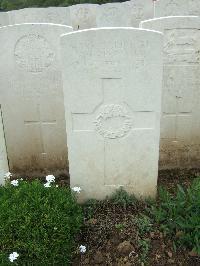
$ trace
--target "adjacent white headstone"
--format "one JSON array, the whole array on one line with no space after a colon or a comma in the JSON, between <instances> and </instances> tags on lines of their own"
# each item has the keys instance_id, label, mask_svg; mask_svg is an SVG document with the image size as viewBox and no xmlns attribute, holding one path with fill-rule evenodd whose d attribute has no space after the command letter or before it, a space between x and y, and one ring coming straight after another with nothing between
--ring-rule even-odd
<instances>
[{"instance_id":1,"label":"adjacent white headstone","mask_svg":"<svg viewBox=\"0 0 200 266\"><path fill-rule=\"evenodd\" d=\"M9 21L9 19L8 12L0 12L0 27L5 26L10 24Z\"/></svg>"},{"instance_id":2,"label":"adjacent white headstone","mask_svg":"<svg viewBox=\"0 0 200 266\"><path fill-rule=\"evenodd\" d=\"M14 10L9 12L10 22L10 24L34 23L48 23L61 24L71 26L70 9L66 7L49 7L47 8L27 8L18 10Z\"/></svg>"},{"instance_id":3,"label":"adjacent white headstone","mask_svg":"<svg viewBox=\"0 0 200 266\"><path fill-rule=\"evenodd\" d=\"M4 176L9 170L8 166L7 155L5 141L3 126L2 116L1 109L0 110L0 185L3 184L4 184Z\"/></svg>"},{"instance_id":4,"label":"adjacent white headstone","mask_svg":"<svg viewBox=\"0 0 200 266\"><path fill-rule=\"evenodd\" d=\"M153 1L149 0L132 0L134 1L129 1L122 3L109 3L101 5L99 7L97 11L97 27L128 27L126 26L138 27L140 22L143 20L153 18L154 9L153 5Z\"/></svg>"},{"instance_id":5,"label":"adjacent white headstone","mask_svg":"<svg viewBox=\"0 0 200 266\"><path fill-rule=\"evenodd\" d=\"M199 115L200 111L200 92L199 88L200 84L200 26L200 17L167 17L146 21L140 24L144 28L158 30L164 32L164 60L162 112L161 129L160 160L160 168L185 168L200 167L200 119Z\"/></svg>"},{"instance_id":6,"label":"adjacent white headstone","mask_svg":"<svg viewBox=\"0 0 200 266\"><path fill-rule=\"evenodd\" d=\"M76 30L87 29L96 27L96 14L98 6L99 5L93 4L77 4L79 5L74 5L70 7L71 20L73 29Z\"/></svg>"},{"instance_id":7,"label":"adjacent white headstone","mask_svg":"<svg viewBox=\"0 0 200 266\"><path fill-rule=\"evenodd\" d=\"M40 173L44 170L54 173L56 169L61 170L66 169L67 155L66 137L62 81L60 65L59 42L59 36L64 33L70 32L73 28L65 26L50 24L24 24L0 28L1 51L0 60L4 64L0 64L0 97L2 97L2 111L4 115L4 120L5 134L7 141L7 149L11 172L25 173L29 175L35 171Z\"/></svg>"},{"instance_id":8,"label":"adjacent white headstone","mask_svg":"<svg viewBox=\"0 0 200 266\"><path fill-rule=\"evenodd\" d=\"M61 41L64 89L65 111L67 130L70 177L71 187L80 186L83 190L81 194L82 200L90 198L101 199L110 194L121 186L138 197L155 196L157 179L159 149L162 67L162 34L157 32L130 28L105 28L80 31L62 36Z\"/></svg>"},{"instance_id":9,"label":"adjacent white headstone","mask_svg":"<svg viewBox=\"0 0 200 266\"><path fill-rule=\"evenodd\" d=\"M186 16L193 15L200 16L200 1L198 0L158 0L160 1L155 1L155 17L174 16L181 16L188 15Z\"/></svg>"}]
</instances>

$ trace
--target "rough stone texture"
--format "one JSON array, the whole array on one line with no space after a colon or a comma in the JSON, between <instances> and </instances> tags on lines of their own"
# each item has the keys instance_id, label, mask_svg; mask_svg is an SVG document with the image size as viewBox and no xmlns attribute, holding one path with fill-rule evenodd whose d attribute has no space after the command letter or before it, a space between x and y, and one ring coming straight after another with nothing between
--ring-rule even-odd
<instances>
[{"instance_id":1,"label":"rough stone texture","mask_svg":"<svg viewBox=\"0 0 200 266\"><path fill-rule=\"evenodd\" d=\"M71 20L73 29L76 30L87 29L96 27L96 14L98 6L99 5L93 4L77 4L79 5L74 5L70 7Z\"/></svg>"},{"instance_id":2,"label":"rough stone texture","mask_svg":"<svg viewBox=\"0 0 200 266\"><path fill-rule=\"evenodd\" d=\"M143 20L153 18L153 14L154 10L153 5L153 1L149 0L132 0L134 1L129 1L122 3L109 3L101 5L99 7L97 11L97 26L100 27L125 27L127 26L138 27L140 22Z\"/></svg>"},{"instance_id":3,"label":"rough stone texture","mask_svg":"<svg viewBox=\"0 0 200 266\"><path fill-rule=\"evenodd\" d=\"M11 171L30 175L30 173L47 171L55 174L55 169L61 170L66 169L67 154L66 137L62 83L62 77L60 67L59 40L59 36L72 30L72 28L67 26L48 24L22 24L0 28L0 38L2 43L0 56L2 64L0 64L0 78L1 82L0 91L0 97L2 97L2 110L4 118L5 133L7 141L7 149L10 166Z\"/></svg>"},{"instance_id":4,"label":"rough stone texture","mask_svg":"<svg viewBox=\"0 0 200 266\"><path fill-rule=\"evenodd\" d=\"M8 12L0 12L0 27L3 26L9 25L9 19Z\"/></svg>"},{"instance_id":5,"label":"rough stone texture","mask_svg":"<svg viewBox=\"0 0 200 266\"><path fill-rule=\"evenodd\" d=\"M200 64L200 57L199 53L200 49L200 18L196 17L169 17L165 18L155 19L140 23L142 28L158 30L164 33L164 61L162 109L161 130L160 159L160 169L179 168L200 167L200 120L199 116L200 110L200 93L199 86Z\"/></svg>"},{"instance_id":6,"label":"rough stone texture","mask_svg":"<svg viewBox=\"0 0 200 266\"><path fill-rule=\"evenodd\" d=\"M49 7L47 8L27 8L18 10L14 10L9 12L10 22L10 24L32 23L48 23L61 24L71 26L70 9L66 7Z\"/></svg>"},{"instance_id":7,"label":"rough stone texture","mask_svg":"<svg viewBox=\"0 0 200 266\"><path fill-rule=\"evenodd\" d=\"M155 12L154 16L156 17L173 16L182 16L186 15L187 16L192 15L199 16L200 14L200 1L198 0L158 0L160 1L155 1Z\"/></svg>"},{"instance_id":8,"label":"rough stone texture","mask_svg":"<svg viewBox=\"0 0 200 266\"><path fill-rule=\"evenodd\" d=\"M3 125L1 109L0 110L0 185L3 184L4 184L4 176L6 172L7 174L8 170L9 172L8 167L7 154L6 149L5 140L4 136Z\"/></svg>"},{"instance_id":9,"label":"rough stone texture","mask_svg":"<svg viewBox=\"0 0 200 266\"><path fill-rule=\"evenodd\" d=\"M141 197L150 196L155 196L157 179L159 150L162 67L162 34L156 32L130 28L107 28L80 31L65 35L61 39L64 89L65 111L68 141L68 147L71 187L80 186L83 190L80 195L80 201L90 198L101 199L115 191L119 186L123 186L127 191Z\"/></svg>"}]
</instances>

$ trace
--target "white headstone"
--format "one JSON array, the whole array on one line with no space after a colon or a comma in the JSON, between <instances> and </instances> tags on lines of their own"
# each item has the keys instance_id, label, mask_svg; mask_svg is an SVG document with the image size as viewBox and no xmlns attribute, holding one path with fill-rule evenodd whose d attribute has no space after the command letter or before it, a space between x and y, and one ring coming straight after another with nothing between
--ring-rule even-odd
<instances>
[{"instance_id":1,"label":"white headstone","mask_svg":"<svg viewBox=\"0 0 200 266\"><path fill-rule=\"evenodd\" d=\"M5 26L10 24L9 21L9 19L8 12L0 12L0 27Z\"/></svg>"},{"instance_id":2,"label":"white headstone","mask_svg":"<svg viewBox=\"0 0 200 266\"><path fill-rule=\"evenodd\" d=\"M122 3L109 3L101 5L99 7L97 11L97 26L100 27L128 27L126 26L138 27L140 22L143 20L153 18L153 14L154 10L153 5L153 1L149 0L132 0L134 1L129 1Z\"/></svg>"},{"instance_id":3,"label":"white headstone","mask_svg":"<svg viewBox=\"0 0 200 266\"><path fill-rule=\"evenodd\" d=\"M187 16L192 15L199 16L200 14L200 1L198 0L158 0L160 1L155 1L155 17L174 16L182 16L186 15Z\"/></svg>"},{"instance_id":4,"label":"white headstone","mask_svg":"<svg viewBox=\"0 0 200 266\"><path fill-rule=\"evenodd\" d=\"M156 32L130 28L102 28L80 31L65 35L61 38L65 109L68 140L68 149L71 186L79 186L83 189L81 193L82 199L94 198L101 199L110 194L121 186L138 197L155 196L156 190L158 164L161 98L162 62L162 34Z\"/></svg>"},{"instance_id":5,"label":"white headstone","mask_svg":"<svg viewBox=\"0 0 200 266\"><path fill-rule=\"evenodd\" d=\"M4 175L9 171L7 157L6 147L5 142L3 126L2 116L1 109L0 110L0 185L4 184Z\"/></svg>"},{"instance_id":6,"label":"white headstone","mask_svg":"<svg viewBox=\"0 0 200 266\"><path fill-rule=\"evenodd\" d=\"M140 24L144 28L158 30L164 32L164 71L162 108L161 131L160 158L160 168L183 168L200 167L200 120L199 116L200 110L200 92L199 88L200 80L200 53L200 17L167 17L146 21Z\"/></svg>"},{"instance_id":7,"label":"white headstone","mask_svg":"<svg viewBox=\"0 0 200 266\"><path fill-rule=\"evenodd\" d=\"M93 4L77 4L79 5L74 5L70 7L70 12L71 16L72 26L74 30L78 30L92 28L96 27L96 14L98 6L99 5Z\"/></svg>"},{"instance_id":8,"label":"white headstone","mask_svg":"<svg viewBox=\"0 0 200 266\"><path fill-rule=\"evenodd\" d=\"M24 173L29 175L35 171L40 172L44 170L50 171L55 173L56 169L61 170L66 169L67 160L66 137L62 81L60 65L59 42L59 36L64 33L70 32L73 28L62 25L46 24L24 24L0 28L1 52L0 59L3 64L0 64L0 97L2 97L2 109L4 116L4 121L5 133L7 141L7 149L11 172Z\"/></svg>"},{"instance_id":9,"label":"white headstone","mask_svg":"<svg viewBox=\"0 0 200 266\"><path fill-rule=\"evenodd\" d=\"M18 10L14 10L9 12L10 22L10 24L34 23L48 23L61 24L71 26L70 9L66 7L49 7L47 8L27 8Z\"/></svg>"}]
</instances>

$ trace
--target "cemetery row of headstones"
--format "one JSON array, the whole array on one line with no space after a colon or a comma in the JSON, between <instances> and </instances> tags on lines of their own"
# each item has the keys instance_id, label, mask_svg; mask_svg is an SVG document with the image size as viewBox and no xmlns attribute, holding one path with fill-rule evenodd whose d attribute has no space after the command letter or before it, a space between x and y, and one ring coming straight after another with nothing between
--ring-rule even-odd
<instances>
[{"instance_id":1,"label":"cemetery row of headstones","mask_svg":"<svg viewBox=\"0 0 200 266\"><path fill-rule=\"evenodd\" d=\"M111 193L119 186L124 186L126 190L140 196L155 196L158 168L158 159L160 155L160 169L195 167L200 167L200 136L199 101L200 97L199 86L199 58L200 45L199 38L200 18L193 16L183 16L181 17L164 17L140 22L141 29L125 28L101 28L72 32L71 26L40 23L13 25L0 28L1 51L0 78L0 99L2 118L0 122L0 136L1 148L0 159L1 179L8 168L7 158L12 172L30 175L47 172L66 172L67 159L69 159L71 185L83 187L82 198L102 198ZM161 0L158 4L170 1Z\"/></svg>"},{"instance_id":2,"label":"cemetery row of headstones","mask_svg":"<svg viewBox=\"0 0 200 266\"><path fill-rule=\"evenodd\" d=\"M162 0L158 1L150 0L134 0L121 3L109 3L100 5L94 4L80 4L67 7L32 8L28 8L6 12L0 12L0 26L5 26L10 24L33 23L35 22L40 23L54 23L72 26L74 30L81 29L85 29L97 27L138 27L140 22L144 20L151 19L154 17L193 15L197 16L200 15L200 1L196 0Z\"/></svg>"}]
</instances>

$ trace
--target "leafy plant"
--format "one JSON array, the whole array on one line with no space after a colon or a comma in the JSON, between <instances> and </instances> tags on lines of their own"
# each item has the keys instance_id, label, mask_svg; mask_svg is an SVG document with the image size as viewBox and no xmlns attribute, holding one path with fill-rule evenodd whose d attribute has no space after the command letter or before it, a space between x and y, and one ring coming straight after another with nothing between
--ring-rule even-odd
<instances>
[{"instance_id":1,"label":"leafy plant","mask_svg":"<svg viewBox=\"0 0 200 266\"><path fill-rule=\"evenodd\" d=\"M113 204L124 206L125 208L129 205L131 205L135 204L137 200L136 199L133 195L129 195L122 187L117 190L116 191L110 198L110 200L111 200Z\"/></svg>"},{"instance_id":2,"label":"leafy plant","mask_svg":"<svg viewBox=\"0 0 200 266\"><path fill-rule=\"evenodd\" d=\"M150 240L148 239L139 239L138 241L138 245L140 249L140 254L139 259L140 257L140 262L145 263L147 261L147 257L149 252L150 246Z\"/></svg>"},{"instance_id":3,"label":"leafy plant","mask_svg":"<svg viewBox=\"0 0 200 266\"><path fill-rule=\"evenodd\" d=\"M8 257L13 252L17 252L19 255L16 262L17 265L69 265L71 255L74 245L74 235L78 232L83 221L82 211L81 207L77 204L76 199L74 195L69 188L59 188L55 186L50 187L46 187L37 180L32 182L19 181L19 186L13 186L9 181L4 187L0 187L0 265L10 265Z\"/></svg>"},{"instance_id":4,"label":"leafy plant","mask_svg":"<svg viewBox=\"0 0 200 266\"><path fill-rule=\"evenodd\" d=\"M182 186L178 185L176 195L172 195L164 189L162 188L159 193L159 205L152 207L152 211L155 218L160 227L166 234L171 236L174 240L177 245L182 246L194 251L200 255L200 177L192 183L191 187L184 189Z\"/></svg>"},{"instance_id":5,"label":"leafy plant","mask_svg":"<svg viewBox=\"0 0 200 266\"><path fill-rule=\"evenodd\" d=\"M117 223L119 224L115 224L115 228L121 231L123 231L124 227L125 229L125 224L121 223Z\"/></svg>"},{"instance_id":6,"label":"leafy plant","mask_svg":"<svg viewBox=\"0 0 200 266\"><path fill-rule=\"evenodd\" d=\"M133 221L134 225L136 225L138 229L140 235L142 236L146 233L150 232L152 228L152 222L151 218L143 214L139 214L139 215L135 217Z\"/></svg>"}]
</instances>

